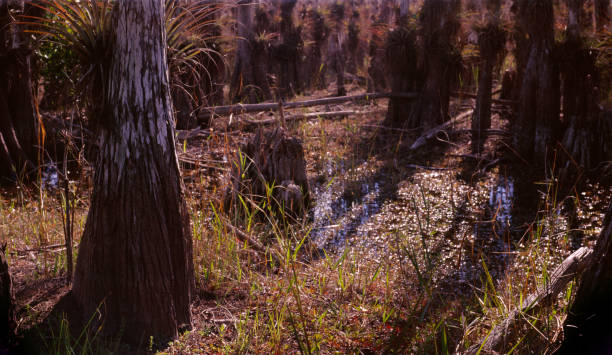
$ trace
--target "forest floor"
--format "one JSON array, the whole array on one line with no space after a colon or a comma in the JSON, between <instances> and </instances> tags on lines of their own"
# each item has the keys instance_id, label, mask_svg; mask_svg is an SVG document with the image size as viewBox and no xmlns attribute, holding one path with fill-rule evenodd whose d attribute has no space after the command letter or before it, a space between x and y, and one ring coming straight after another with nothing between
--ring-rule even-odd
<instances>
[{"instance_id":1,"label":"forest floor","mask_svg":"<svg viewBox=\"0 0 612 355\"><path fill-rule=\"evenodd\" d=\"M248 352L252 353L321 352L383 353L391 351L428 354L461 351L485 337L491 329L547 279L549 272L581 245L592 245L600 230L606 206L612 193L607 186L587 182L572 190L559 186L554 165L541 174L508 148L509 115L496 107L492 130L480 155L471 151L468 114L422 148L411 150L415 133L382 126L387 100L376 103L354 103L325 107L325 111L342 110L371 110L373 114L335 119L318 119L290 123L290 132L301 138L305 150L309 182L314 204L307 219L288 225L260 213L225 216L219 209L227 174L237 146L248 138L249 133L228 129L228 118L214 120L212 130L179 133L177 144L192 221L197 288L193 305L193 328L160 352L167 353ZM39 334L49 349L119 349L119 342L98 339L95 331L72 337L45 320L59 299L70 289L65 282L65 256L60 194L55 189L38 189L22 185L0 191L0 234L5 242L19 310L18 329L21 334ZM559 340L572 286L555 303L525 324L526 336L516 340L516 350L550 352ZM88 208L89 177L81 176L71 187L75 195L76 246L82 232ZM463 98L452 101L451 113L454 118L473 108L473 99ZM245 241L244 234L258 240L267 250L258 250ZM269 114L250 116L255 120ZM149 351L147 343L138 350ZM575 215L567 212L575 206Z\"/></svg>"}]
</instances>

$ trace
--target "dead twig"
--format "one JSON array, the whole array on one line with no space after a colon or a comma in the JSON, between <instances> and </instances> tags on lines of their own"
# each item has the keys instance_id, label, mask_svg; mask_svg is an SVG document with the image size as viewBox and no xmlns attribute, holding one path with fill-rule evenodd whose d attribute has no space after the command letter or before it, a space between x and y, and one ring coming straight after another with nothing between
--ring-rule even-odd
<instances>
[{"instance_id":1,"label":"dead twig","mask_svg":"<svg viewBox=\"0 0 612 355\"><path fill-rule=\"evenodd\" d=\"M415 150L425 145L428 141L432 139L440 132L444 131L448 128L464 120L472 115L474 110L470 109L460 114L454 118L428 131L416 140L409 149L411 151Z\"/></svg>"},{"instance_id":2,"label":"dead twig","mask_svg":"<svg viewBox=\"0 0 612 355\"><path fill-rule=\"evenodd\" d=\"M289 102L283 103L282 108L288 109L304 107L321 106L357 101L382 99L389 98L416 99L418 95L417 93L368 93L358 95L335 97L331 97L312 100ZM197 118L203 120L207 120L212 116L223 116L265 111L275 111L279 109L279 103L264 103L260 104L241 104L224 106L208 107L201 108Z\"/></svg>"},{"instance_id":3,"label":"dead twig","mask_svg":"<svg viewBox=\"0 0 612 355\"><path fill-rule=\"evenodd\" d=\"M523 318L533 315L540 309L553 303L557 295L566 288L567 284L589 265L593 254L593 250L587 247L582 247L576 251L567 258L554 270L550 276L550 281L545 286L538 289L535 293L531 295L521 304L519 308L512 311L506 319L493 328L486 338L468 349L464 354L472 354L481 353L486 354L506 351L508 346L512 344L516 338L518 332L521 328L519 322Z\"/></svg>"}]
</instances>

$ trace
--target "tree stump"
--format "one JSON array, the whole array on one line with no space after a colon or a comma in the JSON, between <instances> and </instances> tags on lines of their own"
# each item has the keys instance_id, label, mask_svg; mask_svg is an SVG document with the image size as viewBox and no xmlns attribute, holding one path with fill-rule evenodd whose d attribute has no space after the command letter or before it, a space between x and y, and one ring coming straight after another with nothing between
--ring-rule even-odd
<instances>
[{"instance_id":1,"label":"tree stump","mask_svg":"<svg viewBox=\"0 0 612 355\"><path fill-rule=\"evenodd\" d=\"M241 204L239 196L246 196L256 204L260 206L270 206L274 211L283 213L295 218L305 215L310 203L309 188L306 172L306 165L302 143L298 138L290 137L283 128L276 128L270 131L265 132L261 129L239 150L231 164L230 182L224 197L224 208L226 212L233 208L238 208Z\"/></svg>"}]
</instances>

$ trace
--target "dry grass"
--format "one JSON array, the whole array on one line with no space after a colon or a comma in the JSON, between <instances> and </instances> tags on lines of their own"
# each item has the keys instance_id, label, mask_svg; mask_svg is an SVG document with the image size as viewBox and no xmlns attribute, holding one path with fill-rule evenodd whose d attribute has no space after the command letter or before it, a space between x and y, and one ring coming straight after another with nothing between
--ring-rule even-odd
<instances>
[{"instance_id":1,"label":"dry grass","mask_svg":"<svg viewBox=\"0 0 612 355\"><path fill-rule=\"evenodd\" d=\"M383 187L378 207L365 221L346 233L345 243L322 249L310 239L312 224L307 221L287 227L277 218L224 217L218 209L223 186L223 159L245 136L220 134L178 143L179 155L197 157L184 171L193 232L197 290L193 306L194 328L169 345L162 353L286 353L383 352L444 353L460 351L480 340L538 285L545 282L546 274L573 250L563 215L556 214L559 206L553 184L542 184L539 219L522 235L475 233L474 224L484 225L497 214L488 208L489 187L502 172L495 170L466 178L460 169L470 142L465 137L428 147L427 151L408 157L401 154L410 141L410 136L387 133L379 127L383 116L304 122L293 127L293 132L302 137L307 154L309 178L316 194L330 190L333 198L353 199L343 216L329 221L343 226L357 217L369 197L360 195L363 182L378 182L395 190L391 197ZM41 205L38 190L22 187L3 192L0 201L0 232L8 243L9 261L16 285L21 332L40 323L66 289L61 277L65 271L63 248L47 248L64 242L59 199L51 192L45 192ZM571 289L551 308L538 315L514 351L547 352L558 338ZM608 192L597 186L580 198L579 214L586 236L581 243L589 244L597 233L597 222ZM70 349L84 346L58 329L44 328L49 349L68 342ZM266 254L253 248L223 222L228 218L268 248ZM80 193L77 205L76 243L81 235L87 209L88 193ZM437 171L408 168L408 162L448 169ZM492 155L499 143L492 137L487 144ZM494 121L494 128L504 128L504 121ZM87 352L101 352L89 343ZM456 113L463 108L454 104Z\"/></svg>"}]
</instances>

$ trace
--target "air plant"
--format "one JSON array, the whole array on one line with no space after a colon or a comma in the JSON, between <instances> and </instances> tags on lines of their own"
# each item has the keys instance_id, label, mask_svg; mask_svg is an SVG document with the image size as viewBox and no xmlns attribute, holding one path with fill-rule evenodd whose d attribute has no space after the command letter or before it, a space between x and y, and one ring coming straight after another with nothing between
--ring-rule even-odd
<instances>
[{"instance_id":1,"label":"air plant","mask_svg":"<svg viewBox=\"0 0 612 355\"><path fill-rule=\"evenodd\" d=\"M55 42L70 49L77 55L80 65L73 74L79 73L80 77L75 81L87 102L91 121L95 124L103 115L104 101L105 79L113 48L112 35L112 12L114 0L40 0L31 4L45 11L43 17L31 16L23 16L25 24L29 26L28 32L40 35L40 40ZM218 38L215 34L215 14L223 8L219 4L209 1L184 2L175 0L167 0L165 15L167 46L167 55L171 84L175 88L186 90L185 77L189 77L191 82L197 82L202 79L200 73L205 73L210 80L210 74L203 63L211 63L218 66L223 57L208 44Z\"/></svg>"}]
</instances>

